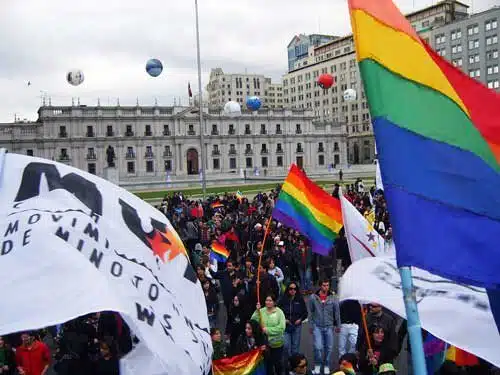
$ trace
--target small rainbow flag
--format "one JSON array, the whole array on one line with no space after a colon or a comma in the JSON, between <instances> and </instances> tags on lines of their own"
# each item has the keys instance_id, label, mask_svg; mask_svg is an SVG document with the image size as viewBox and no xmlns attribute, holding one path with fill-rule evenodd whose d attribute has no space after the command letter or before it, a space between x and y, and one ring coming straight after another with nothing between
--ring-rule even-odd
<instances>
[{"instance_id":1,"label":"small rainbow flag","mask_svg":"<svg viewBox=\"0 0 500 375\"><path fill-rule=\"evenodd\" d=\"M241 203L241 202L243 198L243 196L241 192L239 191L237 191L235 195L239 202Z\"/></svg>"},{"instance_id":2,"label":"small rainbow flag","mask_svg":"<svg viewBox=\"0 0 500 375\"><path fill-rule=\"evenodd\" d=\"M465 366L475 366L479 365L479 361L476 356L458 348L454 346L450 346L446 354L446 360L453 361L458 367Z\"/></svg>"},{"instance_id":3,"label":"small rainbow flag","mask_svg":"<svg viewBox=\"0 0 500 375\"><path fill-rule=\"evenodd\" d=\"M313 252L323 255L328 255L332 248L334 242L343 225L342 214L340 200L333 197L321 188L308 179L306 175L294 164L293 164L283 185L275 207L272 216L285 225L298 231L304 235L309 239Z\"/></svg>"},{"instance_id":4,"label":"small rainbow flag","mask_svg":"<svg viewBox=\"0 0 500 375\"><path fill-rule=\"evenodd\" d=\"M225 205L220 202L215 202L211 204L211 208L213 209L217 209L225 207L223 206Z\"/></svg>"},{"instance_id":5,"label":"small rainbow flag","mask_svg":"<svg viewBox=\"0 0 500 375\"><path fill-rule=\"evenodd\" d=\"M210 255L211 259L215 259L219 262L225 263L227 260L230 254L229 250L225 248L225 246L216 241L214 241L211 246L211 250L212 250Z\"/></svg>"},{"instance_id":6,"label":"small rainbow flag","mask_svg":"<svg viewBox=\"0 0 500 375\"><path fill-rule=\"evenodd\" d=\"M231 357L212 361L213 375L266 375L266 370L263 355L259 349L255 349L255 350Z\"/></svg>"}]
</instances>

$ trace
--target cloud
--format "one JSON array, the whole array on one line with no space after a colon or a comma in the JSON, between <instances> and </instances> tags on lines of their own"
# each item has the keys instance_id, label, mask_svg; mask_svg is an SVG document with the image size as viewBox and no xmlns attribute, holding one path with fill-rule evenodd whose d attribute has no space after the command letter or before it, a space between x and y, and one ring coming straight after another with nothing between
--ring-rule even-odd
<instances>
[{"instance_id":1,"label":"cloud","mask_svg":"<svg viewBox=\"0 0 500 375\"><path fill-rule=\"evenodd\" d=\"M141 104L153 105L155 96L161 105L171 105L175 96L187 104L187 83L191 81L192 91L197 91L196 42L195 28L194 0L183 1L157 0L142 1L132 0L53 0L49 1L29 0L3 0L0 15L0 84L0 122L11 121L15 113L35 120L42 90L52 97L53 105L71 105L71 97L80 97L82 104L95 105L99 96L102 104L114 104L119 96L122 105L134 105L138 96ZM295 34L320 32L326 34L343 35L350 32L347 2L343 0L251 0L199 0L203 86L208 82L210 68L222 67L224 71L236 73L245 71L264 74L278 81L287 68L287 45ZM152 57L160 59L166 68L159 78L150 78L145 71L145 62ZM69 69L82 69L86 81L79 87L68 86L64 78ZM414 3L417 8L431 4L433 0L396 0L404 12L412 11ZM496 0L475 0L476 11L492 6Z\"/></svg>"}]
</instances>

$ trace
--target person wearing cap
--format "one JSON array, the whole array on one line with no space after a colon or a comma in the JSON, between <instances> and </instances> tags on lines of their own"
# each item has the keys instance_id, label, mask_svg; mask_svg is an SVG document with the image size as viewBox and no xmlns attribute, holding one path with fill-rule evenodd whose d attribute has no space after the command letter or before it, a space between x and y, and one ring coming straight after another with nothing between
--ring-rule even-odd
<instances>
[{"instance_id":1,"label":"person wearing cap","mask_svg":"<svg viewBox=\"0 0 500 375\"><path fill-rule=\"evenodd\" d=\"M381 375L395 375L397 374L396 369L395 369L393 364L391 363L385 363L380 365L378 374Z\"/></svg>"}]
</instances>

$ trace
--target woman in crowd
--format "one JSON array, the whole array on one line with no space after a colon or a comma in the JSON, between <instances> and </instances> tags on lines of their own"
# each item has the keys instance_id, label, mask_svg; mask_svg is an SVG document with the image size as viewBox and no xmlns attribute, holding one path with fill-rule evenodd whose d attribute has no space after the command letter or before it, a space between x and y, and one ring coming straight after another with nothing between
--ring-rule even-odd
<instances>
[{"instance_id":1,"label":"woman in crowd","mask_svg":"<svg viewBox=\"0 0 500 375\"><path fill-rule=\"evenodd\" d=\"M238 339L243 333L245 329L245 323L250 317L250 313L248 310L247 305L243 296L238 294L233 297L232 303L229 309L225 334L229 337L230 341L230 348L234 348Z\"/></svg>"},{"instance_id":2,"label":"woman in crowd","mask_svg":"<svg viewBox=\"0 0 500 375\"><path fill-rule=\"evenodd\" d=\"M234 355L241 354L259 348L264 351L267 347L267 340L260 326L255 320L251 320L246 322L244 331L238 338L234 350Z\"/></svg>"},{"instance_id":3,"label":"woman in crowd","mask_svg":"<svg viewBox=\"0 0 500 375\"><path fill-rule=\"evenodd\" d=\"M10 375L14 373L15 367L15 358L13 350L9 347L7 345L4 340L2 336L0 336L0 374L5 375Z\"/></svg>"},{"instance_id":4,"label":"woman in crowd","mask_svg":"<svg viewBox=\"0 0 500 375\"><path fill-rule=\"evenodd\" d=\"M263 332L267 336L269 348L269 354L267 358L267 364L268 374L282 375L284 370L283 360L284 334L286 326L286 321L284 313L280 308L276 306L276 298L274 295L268 294L265 299L265 306L263 309L258 302L257 305L257 309L252 316L252 320L257 321L261 323Z\"/></svg>"},{"instance_id":5,"label":"woman in crowd","mask_svg":"<svg viewBox=\"0 0 500 375\"><path fill-rule=\"evenodd\" d=\"M202 284L207 308L209 323L211 328L214 328L216 324L218 307L219 303L218 302L217 292L211 282L207 279L205 279Z\"/></svg>"},{"instance_id":6,"label":"woman in crowd","mask_svg":"<svg viewBox=\"0 0 500 375\"><path fill-rule=\"evenodd\" d=\"M115 349L118 346L113 344L108 341L100 341L100 358L95 362L93 374L96 375L119 375L119 361L116 354Z\"/></svg>"},{"instance_id":7,"label":"woman in crowd","mask_svg":"<svg viewBox=\"0 0 500 375\"><path fill-rule=\"evenodd\" d=\"M376 369L377 372L381 364L392 363L397 355L387 339L384 328L376 324L370 326L369 330L371 345L371 349L369 349L366 340L361 345L360 349L359 366L360 370L363 375L372 375Z\"/></svg>"}]
</instances>

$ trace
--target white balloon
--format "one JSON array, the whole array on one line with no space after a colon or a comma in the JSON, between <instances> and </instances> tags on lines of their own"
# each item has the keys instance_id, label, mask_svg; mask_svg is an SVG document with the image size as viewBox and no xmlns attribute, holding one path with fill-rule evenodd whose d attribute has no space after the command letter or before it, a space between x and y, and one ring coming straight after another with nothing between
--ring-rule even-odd
<instances>
[{"instance_id":1,"label":"white balloon","mask_svg":"<svg viewBox=\"0 0 500 375\"><path fill-rule=\"evenodd\" d=\"M229 101L224 105L224 109L223 110L224 114L228 116L233 117L241 115L241 108L240 104L234 101Z\"/></svg>"},{"instance_id":2,"label":"white balloon","mask_svg":"<svg viewBox=\"0 0 500 375\"><path fill-rule=\"evenodd\" d=\"M80 70L72 70L68 72L66 77L68 82L69 83L74 86L77 86L84 82L84 75L82 71Z\"/></svg>"},{"instance_id":3,"label":"white balloon","mask_svg":"<svg viewBox=\"0 0 500 375\"><path fill-rule=\"evenodd\" d=\"M350 88L346 90L345 90L343 94L344 101L352 101L356 100L357 96L357 92L354 89Z\"/></svg>"}]
</instances>

